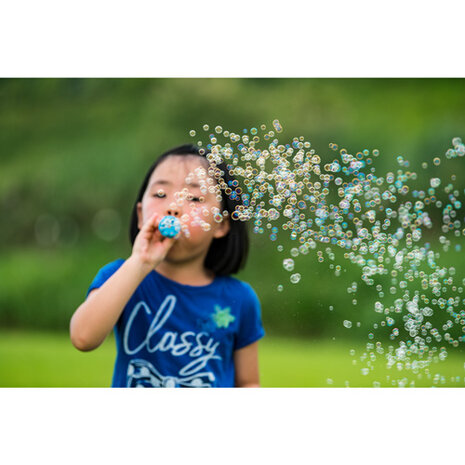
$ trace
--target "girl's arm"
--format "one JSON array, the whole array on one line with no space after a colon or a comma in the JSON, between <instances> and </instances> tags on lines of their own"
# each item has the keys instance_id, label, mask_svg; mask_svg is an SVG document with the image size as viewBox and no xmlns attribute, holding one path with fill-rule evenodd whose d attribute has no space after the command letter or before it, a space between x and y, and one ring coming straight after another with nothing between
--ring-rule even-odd
<instances>
[{"instance_id":1,"label":"girl's arm","mask_svg":"<svg viewBox=\"0 0 465 465\"><path fill-rule=\"evenodd\" d=\"M99 288L92 291L87 298L76 310L70 322L70 335L71 341L76 348L83 351L89 351L98 347L112 330L128 301L139 285L146 276L152 270L163 260L175 239L163 238L157 229L158 215L154 214L142 227L134 242L132 254L114 274Z\"/></svg>"},{"instance_id":2,"label":"girl's arm","mask_svg":"<svg viewBox=\"0 0 465 465\"><path fill-rule=\"evenodd\" d=\"M101 345L116 323L129 299L145 276L141 268L131 256L101 287L92 291L87 298L78 308L72 317L70 324L70 335L71 341L76 348L83 351L89 351L94 349Z\"/></svg>"},{"instance_id":3,"label":"girl's arm","mask_svg":"<svg viewBox=\"0 0 465 465\"><path fill-rule=\"evenodd\" d=\"M260 387L259 380L258 353L258 341L233 352L234 353L235 375L235 387Z\"/></svg>"}]
</instances>

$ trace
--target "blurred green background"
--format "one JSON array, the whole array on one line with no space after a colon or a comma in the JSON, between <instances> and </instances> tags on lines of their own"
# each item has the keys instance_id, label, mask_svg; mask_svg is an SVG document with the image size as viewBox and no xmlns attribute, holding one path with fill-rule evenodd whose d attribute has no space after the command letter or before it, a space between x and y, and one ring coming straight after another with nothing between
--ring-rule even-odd
<instances>
[{"instance_id":1,"label":"blurred green background","mask_svg":"<svg viewBox=\"0 0 465 465\"><path fill-rule=\"evenodd\" d=\"M96 353L82 354L72 347L66 336L71 315L84 298L88 286L100 267L118 257L127 257L130 253L127 229L130 210L145 171L158 155L173 146L196 140L187 135L191 128L201 135L203 123L237 132L279 119L285 130L278 138L287 144L296 136L304 136L323 160L331 161L335 155L327 146L331 141L353 153L366 149L380 149L376 164L377 174L398 169L396 159L399 154L411 161L410 169L418 172L426 187L433 172L432 159L445 153L454 137L465 137L465 79L1 79L0 84L0 256L0 386L109 386L115 347L111 338ZM300 285L289 284L289 273L282 268L282 260L288 256L264 236L251 234L252 245L247 268L238 276L252 284L261 299L266 336L261 349L262 382L267 386L344 386L349 378L355 386L371 386L374 378L361 376L348 353L352 347L363 351L367 335L378 316L373 312L374 290L360 285L355 307L346 289L360 278L359 269L338 259L345 271L337 279L326 263L318 264L315 256L296 257L296 270L302 274ZM448 359L446 385L464 385L463 351L459 347ZM434 169L434 176L446 177L452 172L458 174L455 186L464 192L464 170L458 160ZM457 268L457 275L465 276L464 264L451 252L441 258ZM346 319L360 323L349 330L341 324ZM429 162L429 170L420 170L423 161ZM284 284L284 292L277 292L277 284Z\"/></svg>"}]
</instances>

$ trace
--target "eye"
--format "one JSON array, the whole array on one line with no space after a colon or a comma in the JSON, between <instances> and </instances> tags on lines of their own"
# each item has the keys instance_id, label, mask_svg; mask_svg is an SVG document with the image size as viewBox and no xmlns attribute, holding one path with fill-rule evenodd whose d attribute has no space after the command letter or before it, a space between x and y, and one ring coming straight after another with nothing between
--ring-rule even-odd
<instances>
[{"instance_id":1,"label":"eye","mask_svg":"<svg viewBox=\"0 0 465 465\"><path fill-rule=\"evenodd\" d=\"M197 197L193 196L191 200L191 201L196 202L203 203L205 200L206 199L202 196Z\"/></svg>"},{"instance_id":2,"label":"eye","mask_svg":"<svg viewBox=\"0 0 465 465\"><path fill-rule=\"evenodd\" d=\"M166 195L164 191L163 190L159 190L154 194L151 196L158 198L162 198L166 197Z\"/></svg>"}]
</instances>

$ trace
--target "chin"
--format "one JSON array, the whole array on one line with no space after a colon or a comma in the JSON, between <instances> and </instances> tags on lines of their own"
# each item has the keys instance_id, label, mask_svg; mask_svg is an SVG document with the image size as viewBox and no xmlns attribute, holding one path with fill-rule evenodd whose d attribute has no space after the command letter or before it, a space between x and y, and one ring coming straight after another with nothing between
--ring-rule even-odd
<instances>
[{"instance_id":1,"label":"chin","mask_svg":"<svg viewBox=\"0 0 465 465\"><path fill-rule=\"evenodd\" d=\"M186 253L182 250L182 246L180 247L179 248L179 244L174 244L172 248L169 251L165 258L165 261L169 263L181 263L185 261L189 258Z\"/></svg>"},{"instance_id":2,"label":"chin","mask_svg":"<svg viewBox=\"0 0 465 465\"><path fill-rule=\"evenodd\" d=\"M164 261L170 264L177 265L192 261L198 258L202 253L194 254L196 253L187 253L181 249L177 249L173 250L174 246L168 253Z\"/></svg>"}]
</instances>

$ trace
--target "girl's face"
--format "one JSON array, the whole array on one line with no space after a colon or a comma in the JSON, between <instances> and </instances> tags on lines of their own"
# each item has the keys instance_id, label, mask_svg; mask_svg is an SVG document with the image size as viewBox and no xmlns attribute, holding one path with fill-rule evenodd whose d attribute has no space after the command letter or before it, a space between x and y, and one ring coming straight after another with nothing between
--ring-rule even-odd
<instances>
[{"instance_id":1,"label":"girl's face","mask_svg":"<svg viewBox=\"0 0 465 465\"><path fill-rule=\"evenodd\" d=\"M181 235L170 250L165 260L178 263L198 257L206 255L213 239L225 236L229 231L229 224L228 219L223 217L218 187L215 182L208 174L208 165L205 159L197 156L169 156L156 167L151 176L141 202L137 204L138 222L139 229L155 212L161 217L168 215L176 216L180 219L182 227Z\"/></svg>"}]
</instances>

